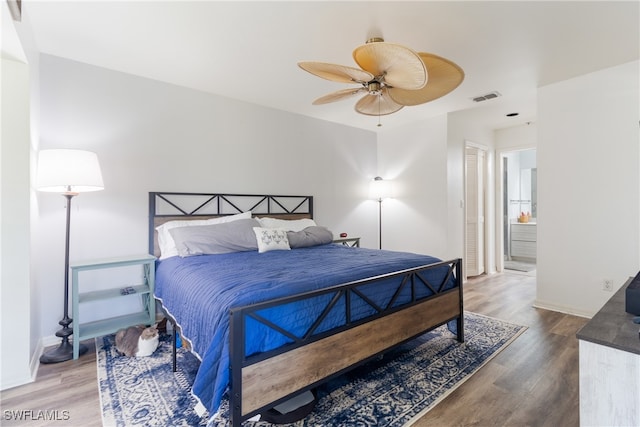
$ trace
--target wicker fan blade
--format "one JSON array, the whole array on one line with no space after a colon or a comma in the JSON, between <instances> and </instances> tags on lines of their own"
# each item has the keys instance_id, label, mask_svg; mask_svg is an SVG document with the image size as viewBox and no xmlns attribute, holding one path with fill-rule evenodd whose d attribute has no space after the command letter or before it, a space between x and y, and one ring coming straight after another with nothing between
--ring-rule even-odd
<instances>
[{"instance_id":1,"label":"wicker fan blade","mask_svg":"<svg viewBox=\"0 0 640 427\"><path fill-rule=\"evenodd\" d=\"M356 63L363 69L369 72L375 76L384 76L384 82L394 87L410 90L415 90L423 88L427 82L427 70L422 60L418 54L409 48L396 44L384 42L370 42L355 49L353 53L353 57Z\"/></svg>"},{"instance_id":2,"label":"wicker fan blade","mask_svg":"<svg viewBox=\"0 0 640 427\"><path fill-rule=\"evenodd\" d=\"M380 95L370 94L366 95L357 102L355 108L356 111L361 114L373 116L379 116L391 114L398 111L403 108L403 106L394 102L388 95L384 88Z\"/></svg>"},{"instance_id":3,"label":"wicker fan blade","mask_svg":"<svg viewBox=\"0 0 640 427\"><path fill-rule=\"evenodd\" d=\"M322 78L332 81L346 83L365 83L373 80L374 76L368 72L357 68L351 67L328 63L308 61L298 63L299 67L308 72Z\"/></svg>"},{"instance_id":4,"label":"wicker fan blade","mask_svg":"<svg viewBox=\"0 0 640 427\"><path fill-rule=\"evenodd\" d=\"M407 90L395 87L389 89L389 96L396 102L402 105L409 106L422 104L439 98L449 93L459 86L464 79L464 71L456 64L444 58L432 54L419 52L419 54L426 66L429 74L429 80L427 85L421 89L417 90Z\"/></svg>"},{"instance_id":5,"label":"wicker fan blade","mask_svg":"<svg viewBox=\"0 0 640 427\"><path fill-rule=\"evenodd\" d=\"M345 89L328 94L321 97L312 102L313 105L318 105L325 104L349 98L356 95L367 91L363 86L359 88L353 88Z\"/></svg>"}]
</instances>

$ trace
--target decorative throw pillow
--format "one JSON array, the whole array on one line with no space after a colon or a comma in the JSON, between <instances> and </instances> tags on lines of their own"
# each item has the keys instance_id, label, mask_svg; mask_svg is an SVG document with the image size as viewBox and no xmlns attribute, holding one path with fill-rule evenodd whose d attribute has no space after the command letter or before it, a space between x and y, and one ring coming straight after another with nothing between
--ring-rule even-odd
<instances>
[{"instance_id":1,"label":"decorative throw pillow","mask_svg":"<svg viewBox=\"0 0 640 427\"><path fill-rule=\"evenodd\" d=\"M273 250L290 250L289 243L287 237L287 230L283 229L272 228L254 227L253 229L256 236L258 247L258 252L262 253Z\"/></svg>"},{"instance_id":2,"label":"decorative throw pillow","mask_svg":"<svg viewBox=\"0 0 640 427\"><path fill-rule=\"evenodd\" d=\"M321 245L331 243L333 240L333 233L325 227L319 226L311 226L297 232L291 231L287 231L287 237L291 248L300 248Z\"/></svg>"}]
</instances>

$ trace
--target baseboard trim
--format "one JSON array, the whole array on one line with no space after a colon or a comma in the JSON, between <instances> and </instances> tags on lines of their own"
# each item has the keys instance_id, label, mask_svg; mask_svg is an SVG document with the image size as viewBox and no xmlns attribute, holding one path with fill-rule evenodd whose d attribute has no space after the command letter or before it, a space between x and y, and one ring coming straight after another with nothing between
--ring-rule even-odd
<instances>
[{"instance_id":1,"label":"baseboard trim","mask_svg":"<svg viewBox=\"0 0 640 427\"><path fill-rule=\"evenodd\" d=\"M29 376L25 376L21 378L11 378L6 382L6 376L2 377L4 381L0 384L0 390L4 390L35 382L40 365L40 358L47 347L55 346L60 344L60 338L54 335L49 335L51 336L42 337L37 343L33 353L32 353L29 365Z\"/></svg>"},{"instance_id":2,"label":"baseboard trim","mask_svg":"<svg viewBox=\"0 0 640 427\"><path fill-rule=\"evenodd\" d=\"M563 306L539 300L536 299L533 304L533 307L562 313L590 319L596 314L594 313L588 312L571 307Z\"/></svg>"},{"instance_id":3,"label":"baseboard trim","mask_svg":"<svg viewBox=\"0 0 640 427\"><path fill-rule=\"evenodd\" d=\"M39 341L35 350L31 357L28 370L28 374L20 377L13 378L9 375L3 375L2 382L0 385L0 390L4 391L5 390L31 383L35 382L37 375L39 364L39 358L42 353L43 349Z\"/></svg>"},{"instance_id":4,"label":"baseboard trim","mask_svg":"<svg viewBox=\"0 0 640 427\"><path fill-rule=\"evenodd\" d=\"M0 386L0 391L4 391L12 388L31 383L35 381L35 379L34 378L26 377L26 376L22 378L11 378L7 381L4 377L3 382Z\"/></svg>"},{"instance_id":5,"label":"baseboard trim","mask_svg":"<svg viewBox=\"0 0 640 427\"><path fill-rule=\"evenodd\" d=\"M50 335L41 338L38 342L30 363L30 367L33 379L35 381L40 364L40 358L44 352L47 347L55 346L60 344L61 338L54 335Z\"/></svg>"},{"instance_id":6,"label":"baseboard trim","mask_svg":"<svg viewBox=\"0 0 640 427\"><path fill-rule=\"evenodd\" d=\"M37 344L36 348L32 356L30 363L30 369L33 382L37 377L37 375L40 364L39 360L44 351L45 347L43 343L43 339L40 339Z\"/></svg>"}]
</instances>

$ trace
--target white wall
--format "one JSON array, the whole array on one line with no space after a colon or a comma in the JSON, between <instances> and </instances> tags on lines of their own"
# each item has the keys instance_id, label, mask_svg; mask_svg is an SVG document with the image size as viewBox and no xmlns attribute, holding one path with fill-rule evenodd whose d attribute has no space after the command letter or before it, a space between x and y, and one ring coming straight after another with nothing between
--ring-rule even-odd
<instances>
[{"instance_id":1,"label":"white wall","mask_svg":"<svg viewBox=\"0 0 640 427\"><path fill-rule=\"evenodd\" d=\"M640 115L639 63L636 61L540 88L538 98L538 149L537 153L539 198L538 219L538 276L537 306L591 316L611 297L612 293L601 290L604 279L613 279L617 289L640 268L640 161L640 145L638 128Z\"/></svg>"},{"instance_id":2,"label":"white wall","mask_svg":"<svg viewBox=\"0 0 640 427\"><path fill-rule=\"evenodd\" d=\"M416 125L380 132L378 140L379 176L393 181L394 198L383 201L383 249L417 252L448 259L462 256L460 252L452 251L448 234L447 187L447 116L440 116ZM370 211L377 216L377 201Z\"/></svg>"},{"instance_id":3,"label":"white wall","mask_svg":"<svg viewBox=\"0 0 640 427\"><path fill-rule=\"evenodd\" d=\"M526 124L495 130L495 149L500 151L521 150L531 148L535 148L537 145L537 124L535 123Z\"/></svg>"},{"instance_id":4,"label":"white wall","mask_svg":"<svg viewBox=\"0 0 640 427\"><path fill-rule=\"evenodd\" d=\"M371 213L374 203L368 199L368 180L375 175L377 166L376 137L373 133L248 104L55 57L43 55L40 59L40 148L77 148L95 151L99 155L105 186L105 191L81 194L72 201L71 261L147 252L147 192L152 191L199 191L314 195L315 221L329 227L334 233L345 232L352 236L361 236L363 246L377 247L377 220ZM42 192L38 197L39 221L34 230L37 243L34 249L34 262L39 266L34 281L41 296L42 334L47 337L55 332L60 315L59 301L62 297L64 226L64 199L58 195Z\"/></svg>"},{"instance_id":5,"label":"white wall","mask_svg":"<svg viewBox=\"0 0 640 427\"><path fill-rule=\"evenodd\" d=\"M28 165L30 160L29 125L29 68L27 64L2 58L1 63L1 84L2 88L0 166L0 282L1 286L0 301L1 308L0 313L1 348L0 365L1 379L0 390L31 381L30 361L31 357L30 339L31 327L29 256L30 198L30 178Z\"/></svg>"}]
</instances>

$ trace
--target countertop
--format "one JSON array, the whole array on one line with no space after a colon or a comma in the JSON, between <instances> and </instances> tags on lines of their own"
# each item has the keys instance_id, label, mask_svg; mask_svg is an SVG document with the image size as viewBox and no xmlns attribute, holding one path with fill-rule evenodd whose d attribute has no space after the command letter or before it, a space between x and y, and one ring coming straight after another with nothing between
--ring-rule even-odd
<instances>
[{"instance_id":1,"label":"countertop","mask_svg":"<svg viewBox=\"0 0 640 427\"><path fill-rule=\"evenodd\" d=\"M587 341L640 355L640 341L639 334L640 324L633 323L634 315L625 311L625 292L628 285L633 278L630 278L611 298L593 318L578 331L576 335L578 339Z\"/></svg>"}]
</instances>

